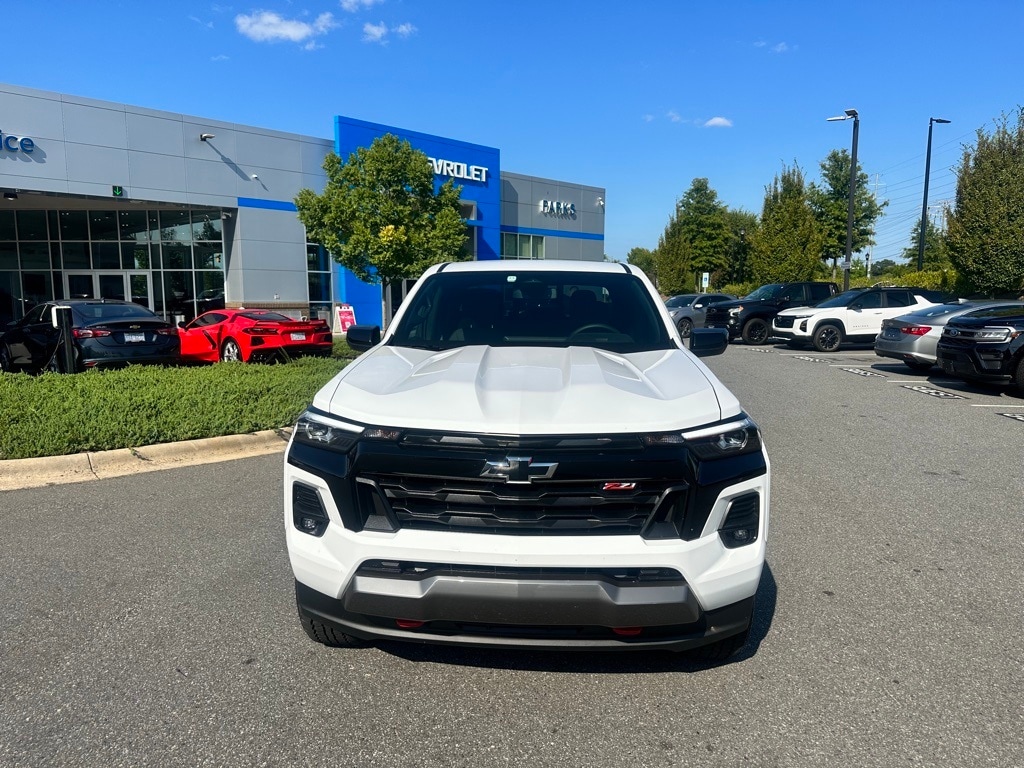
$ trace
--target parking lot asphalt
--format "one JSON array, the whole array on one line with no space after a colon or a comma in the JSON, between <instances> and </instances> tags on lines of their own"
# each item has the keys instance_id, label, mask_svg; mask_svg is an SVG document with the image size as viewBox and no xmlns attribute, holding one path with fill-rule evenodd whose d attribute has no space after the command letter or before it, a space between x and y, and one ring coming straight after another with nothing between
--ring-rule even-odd
<instances>
[{"instance_id":1,"label":"parking lot asphalt","mask_svg":"<svg viewBox=\"0 0 1024 768\"><path fill-rule=\"evenodd\" d=\"M138 447L51 457L20 459L0 461L0 490L13 490L110 478L176 467L183 467L261 455L282 451L289 440L290 429L282 429Z\"/></svg>"}]
</instances>

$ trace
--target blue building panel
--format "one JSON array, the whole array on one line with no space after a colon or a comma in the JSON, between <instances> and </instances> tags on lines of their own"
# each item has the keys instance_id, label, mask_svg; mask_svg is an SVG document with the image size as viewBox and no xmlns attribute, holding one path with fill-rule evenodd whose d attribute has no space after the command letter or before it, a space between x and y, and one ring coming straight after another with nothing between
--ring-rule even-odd
<instances>
[{"instance_id":1,"label":"blue building panel","mask_svg":"<svg viewBox=\"0 0 1024 768\"><path fill-rule=\"evenodd\" d=\"M389 133L409 142L413 148L424 152L430 159L435 171L435 183L438 187L450 178L462 188L461 198L476 205L477 260L500 259L501 182L499 149L341 116L335 116L335 151L344 161L360 147L369 147L375 139ZM379 286L370 286L358 280L347 270L339 267L338 284L342 293L341 300L354 306L359 323L382 323L382 314Z\"/></svg>"}]
</instances>

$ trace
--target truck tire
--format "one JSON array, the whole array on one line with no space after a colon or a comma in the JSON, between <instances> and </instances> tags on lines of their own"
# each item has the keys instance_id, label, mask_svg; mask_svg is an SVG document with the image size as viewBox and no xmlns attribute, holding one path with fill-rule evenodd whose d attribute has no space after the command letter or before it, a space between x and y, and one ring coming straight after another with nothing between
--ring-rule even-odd
<instances>
[{"instance_id":1,"label":"truck tire","mask_svg":"<svg viewBox=\"0 0 1024 768\"><path fill-rule=\"evenodd\" d=\"M353 648L366 647L368 643L359 638L344 633L332 626L308 616L299 607L298 614L301 626L308 636L316 642L329 647L344 647Z\"/></svg>"},{"instance_id":2,"label":"truck tire","mask_svg":"<svg viewBox=\"0 0 1024 768\"><path fill-rule=\"evenodd\" d=\"M1020 394L1024 395L1024 356L1023 354L1019 360L1018 360L1013 379L1013 382Z\"/></svg>"},{"instance_id":3,"label":"truck tire","mask_svg":"<svg viewBox=\"0 0 1024 768\"><path fill-rule=\"evenodd\" d=\"M745 323L742 329L742 337L745 343L752 345L761 345L766 344L770 336L770 330L766 321L760 318L753 318Z\"/></svg>"},{"instance_id":4,"label":"truck tire","mask_svg":"<svg viewBox=\"0 0 1024 768\"><path fill-rule=\"evenodd\" d=\"M820 352L834 352L838 350L842 342L843 334L841 329L833 323L824 323L815 329L812 339L813 344L816 350Z\"/></svg>"}]
</instances>

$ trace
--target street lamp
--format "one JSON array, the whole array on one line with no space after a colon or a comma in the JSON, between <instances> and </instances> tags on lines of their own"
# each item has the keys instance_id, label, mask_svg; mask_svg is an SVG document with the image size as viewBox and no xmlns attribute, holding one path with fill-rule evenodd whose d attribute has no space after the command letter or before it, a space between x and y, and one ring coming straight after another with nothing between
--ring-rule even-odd
<instances>
[{"instance_id":1,"label":"street lamp","mask_svg":"<svg viewBox=\"0 0 1024 768\"><path fill-rule=\"evenodd\" d=\"M854 200L857 171L857 154L859 127L859 115L856 109L846 109L843 116L826 118L830 121L844 121L852 118L854 122L852 141L850 180L848 202L847 233L845 251L843 291L849 290L851 262L852 256L852 244L854 213Z\"/></svg>"},{"instance_id":2,"label":"street lamp","mask_svg":"<svg viewBox=\"0 0 1024 768\"><path fill-rule=\"evenodd\" d=\"M917 264L917 271L922 271L924 257L927 209L930 169L930 162L932 142L932 134L933 124L937 123L942 124L947 124L951 122L950 120L931 117L929 122L924 183L923 201L919 237L919 242Z\"/></svg>"}]
</instances>

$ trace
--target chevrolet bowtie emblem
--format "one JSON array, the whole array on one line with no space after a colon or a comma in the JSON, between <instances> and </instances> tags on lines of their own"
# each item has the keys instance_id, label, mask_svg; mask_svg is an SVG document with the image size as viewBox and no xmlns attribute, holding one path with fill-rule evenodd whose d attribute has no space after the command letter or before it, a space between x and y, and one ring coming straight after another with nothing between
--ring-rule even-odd
<instances>
[{"instance_id":1,"label":"chevrolet bowtie emblem","mask_svg":"<svg viewBox=\"0 0 1024 768\"><path fill-rule=\"evenodd\" d=\"M522 483L527 484L536 479L548 479L552 477L558 465L557 463L545 463L533 462L532 457L508 456L503 460L487 461L479 476L490 478L501 479L508 483Z\"/></svg>"}]
</instances>

